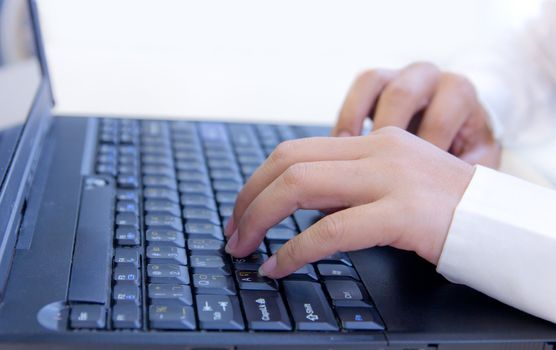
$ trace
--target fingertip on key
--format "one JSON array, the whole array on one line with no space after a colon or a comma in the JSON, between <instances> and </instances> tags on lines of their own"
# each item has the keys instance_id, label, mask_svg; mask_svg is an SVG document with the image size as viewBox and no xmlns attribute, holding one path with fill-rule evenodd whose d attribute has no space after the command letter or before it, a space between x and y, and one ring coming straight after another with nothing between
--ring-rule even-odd
<instances>
[{"instance_id":1,"label":"fingertip on key","mask_svg":"<svg viewBox=\"0 0 556 350\"><path fill-rule=\"evenodd\" d=\"M232 234L234 230L234 219L231 215L224 229L224 233L226 237L230 237Z\"/></svg>"},{"instance_id":2,"label":"fingertip on key","mask_svg":"<svg viewBox=\"0 0 556 350\"><path fill-rule=\"evenodd\" d=\"M265 263L260 266L258 270L259 275L264 276L268 276L272 274L276 268L277 264L277 262L276 255L271 255Z\"/></svg>"},{"instance_id":3,"label":"fingertip on key","mask_svg":"<svg viewBox=\"0 0 556 350\"><path fill-rule=\"evenodd\" d=\"M225 252L229 254L232 254L236 247L238 242L238 233L237 229L236 229L229 239L225 247Z\"/></svg>"}]
</instances>

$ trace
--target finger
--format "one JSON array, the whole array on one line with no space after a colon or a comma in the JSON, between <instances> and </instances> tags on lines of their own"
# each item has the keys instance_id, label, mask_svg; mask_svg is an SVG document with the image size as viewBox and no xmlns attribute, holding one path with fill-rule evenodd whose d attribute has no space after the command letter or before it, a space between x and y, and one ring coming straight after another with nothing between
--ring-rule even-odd
<instances>
[{"instance_id":1,"label":"finger","mask_svg":"<svg viewBox=\"0 0 556 350\"><path fill-rule=\"evenodd\" d=\"M430 64L419 63L411 65L405 68L387 85L379 99L373 121L374 121L373 128L375 130L385 126L395 126L406 129L410 121L415 114L426 106L433 94L440 73L434 65Z\"/></svg>"},{"instance_id":2,"label":"finger","mask_svg":"<svg viewBox=\"0 0 556 350\"><path fill-rule=\"evenodd\" d=\"M479 164L496 169L500 166L501 148L500 144L494 141L486 143L477 145L467 150L459 157L463 160L470 164Z\"/></svg>"},{"instance_id":3,"label":"finger","mask_svg":"<svg viewBox=\"0 0 556 350\"><path fill-rule=\"evenodd\" d=\"M458 132L462 126L476 108L476 101L474 88L465 78L452 74L445 74L440 80L435 94L429 106L426 110L418 131L417 135L444 150L448 150L452 144Z\"/></svg>"},{"instance_id":4,"label":"finger","mask_svg":"<svg viewBox=\"0 0 556 350\"><path fill-rule=\"evenodd\" d=\"M360 136L365 117L368 117L378 97L388 82L397 74L397 70L376 69L378 70L369 70L364 72L358 76L352 85L346 97L340 112L338 121L332 133L332 136Z\"/></svg>"},{"instance_id":5,"label":"finger","mask_svg":"<svg viewBox=\"0 0 556 350\"><path fill-rule=\"evenodd\" d=\"M325 217L306 230L289 241L264 263L258 271L261 275L273 278L281 278L297 270L306 264L314 262L339 251L351 251L376 246L388 245L397 240L399 232L393 225L396 221L389 205L384 205L382 200L377 202L343 210Z\"/></svg>"},{"instance_id":6,"label":"finger","mask_svg":"<svg viewBox=\"0 0 556 350\"><path fill-rule=\"evenodd\" d=\"M296 163L303 162L335 160L342 160L357 159L363 155L368 137L357 137L346 139L342 139L326 137L311 138L288 141L282 143L276 148L265 162L254 173L238 195L232 217L224 231L228 238L235 230L239 221L245 210L254 198L265 188L290 166Z\"/></svg>"},{"instance_id":7,"label":"finger","mask_svg":"<svg viewBox=\"0 0 556 350\"><path fill-rule=\"evenodd\" d=\"M244 257L256 250L268 230L298 209L319 209L357 206L374 200L375 194L372 189L379 189L384 187L373 183L375 178L370 176L365 172L367 161L362 159L357 161L337 161L298 163L290 167L256 197L245 211L239 222L238 229L233 235L226 247L226 251L233 256ZM346 182L347 177L350 181Z\"/></svg>"}]
</instances>

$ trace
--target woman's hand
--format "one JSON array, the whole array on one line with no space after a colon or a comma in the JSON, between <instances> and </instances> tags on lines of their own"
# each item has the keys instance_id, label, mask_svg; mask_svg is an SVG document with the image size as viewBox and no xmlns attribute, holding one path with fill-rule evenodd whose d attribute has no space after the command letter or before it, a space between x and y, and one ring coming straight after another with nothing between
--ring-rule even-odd
<instances>
[{"instance_id":1,"label":"woman's hand","mask_svg":"<svg viewBox=\"0 0 556 350\"><path fill-rule=\"evenodd\" d=\"M332 136L351 136L360 135L364 119L371 115L374 122L374 130L387 126L395 126L412 131L424 139L472 164L482 164L496 169L500 161L500 147L496 142L487 123L487 114L477 97L474 86L463 76L440 71L434 65L427 63L414 63L400 70L388 70L380 69L366 71L357 78L349 91L341 110L339 119ZM420 115L419 119L414 117Z\"/></svg>"},{"instance_id":2,"label":"woman's hand","mask_svg":"<svg viewBox=\"0 0 556 350\"><path fill-rule=\"evenodd\" d=\"M305 265L339 251L351 251L369 247L389 245L398 248L413 251L432 263L437 264L454 211L473 174L472 166L409 133L395 127L385 127L366 136L347 138L313 138L290 141L280 144L267 160L252 176L238 196L233 215L226 229L228 240L226 250L234 256L243 257L255 251L270 228L299 208L328 210L332 209L332 213L289 241L261 267L260 273L276 279L285 276Z\"/></svg>"}]
</instances>

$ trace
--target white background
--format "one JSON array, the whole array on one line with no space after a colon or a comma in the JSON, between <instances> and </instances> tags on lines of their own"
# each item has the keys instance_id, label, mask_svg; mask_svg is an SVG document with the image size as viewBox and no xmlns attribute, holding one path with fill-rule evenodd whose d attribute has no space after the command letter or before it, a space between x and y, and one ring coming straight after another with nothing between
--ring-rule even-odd
<instances>
[{"instance_id":1,"label":"white background","mask_svg":"<svg viewBox=\"0 0 556 350\"><path fill-rule=\"evenodd\" d=\"M445 66L474 50L490 48L497 38L515 28L535 11L537 1L533 0L388 0L284 0L278 1L242 0L236 1L214 0L41 0L39 4L58 112L143 115L161 117L226 118L329 123L334 121L348 86L357 72L370 67L397 67L415 60L430 60Z\"/></svg>"}]
</instances>

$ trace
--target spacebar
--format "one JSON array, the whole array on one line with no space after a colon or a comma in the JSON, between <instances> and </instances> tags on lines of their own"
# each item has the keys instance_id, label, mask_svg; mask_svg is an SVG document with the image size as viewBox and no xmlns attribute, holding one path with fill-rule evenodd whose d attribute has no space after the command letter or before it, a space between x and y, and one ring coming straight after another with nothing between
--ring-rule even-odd
<instances>
[{"instance_id":1,"label":"spacebar","mask_svg":"<svg viewBox=\"0 0 556 350\"><path fill-rule=\"evenodd\" d=\"M108 300L108 295L110 279L110 268L112 249L115 191L113 183L100 178L84 178L75 242L68 296L69 302L80 302L106 304Z\"/></svg>"}]
</instances>

